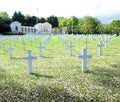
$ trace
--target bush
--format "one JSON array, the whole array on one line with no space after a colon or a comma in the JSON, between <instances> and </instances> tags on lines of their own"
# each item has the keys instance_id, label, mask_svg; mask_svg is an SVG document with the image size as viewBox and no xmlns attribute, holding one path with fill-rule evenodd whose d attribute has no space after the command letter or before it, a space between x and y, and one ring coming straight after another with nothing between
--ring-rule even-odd
<instances>
[{"instance_id":1,"label":"bush","mask_svg":"<svg viewBox=\"0 0 120 102\"><path fill-rule=\"evenodd\" d=\"M4 32L3 35L24 35L24 33L22 32Z\"/></svg>"}]
</instances>

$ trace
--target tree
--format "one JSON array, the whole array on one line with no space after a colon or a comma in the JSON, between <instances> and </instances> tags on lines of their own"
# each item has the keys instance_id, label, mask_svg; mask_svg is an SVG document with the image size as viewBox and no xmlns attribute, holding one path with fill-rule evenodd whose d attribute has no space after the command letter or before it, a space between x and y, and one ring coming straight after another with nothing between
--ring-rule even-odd
<instances>
[{"instance_id":1,"label":"tree","mask_svg":"<svg viewBox=\"0 0 120 102\"><path fill-rule=\"evenodd\" d=\"M46 22L46 19L42 17L39 19L39 23L43 23Z\"/></svg>"},{"instance_id":2,"label":"tree","mask_svg":"<svg viewBox=\"0 0 120 102\"><path fill-rule=\"evenodd\" d=\"M36 16L25 15L25 21L24 25L27 26L34 26L36 23ZM40 19L38 18L37 18L38 20Z\"/></svg>"},{"instance_id":3,"label":"tree","mask_svg":"<svg viewBox=\"0 0 120 102\"><path fill-rule=\"evenodd\" d=\"M21 23L22 23L23 26L25 22L25 16L19 11L18 13L15 11L12 17L12 21L17 21Z\"/></svg>"},{"instance_id":4,"label":"tree","mask_svg":"<svg viewBox=\"0 0 120 102\"><path fill-rule=\"evenodd\" d=\"M113 20L110 24L111 30L112 35L113 34L117 34L118 37L120 34L120 20Z\"/></svg>"},{"instance_id":5,"label":"tree","mask_svg":"<svg viewBox=\"0 0 120 102\"><path fill-rule=\"evenodd\" d=\"M9 14L8 16L7 12L3 11L4 12L0 12L0 18L6 20L10 19L9 18Z\"/></svg>"},{"instance_id":6,"label":"tree","mask_svg":"<svg viewBox=\"0 0 120 102\"><path fill-rule=\"evenodd\" d=\"M82 33L88 34L86 33L93 34L97 32L97 29L96 29L99 24L100 26L100 21L96 18L94 18L90 16L85 16L85 18L84 16L82 20L81 18L81 24L79 21L80 24L78 25L82 27L80 27Z\"/></svg>"},{"instance_id":7,"label":"tree","mask_svg":"<svg viewBox=\"0 0 120 102\"><path fill-rule=\"evenodd\" d=\"M11 21L8 14L6 13L8 12L2 11L4 12L0 12L0 33L9 32L10 30L10 23Z\"/></svg>"},{"instance_id":8,"label":"tree","mask_svg":"<svg viewBox=\"0 0 120 102\"><path fill-rule=\"evenodd\" d=\"M48 22L52 25L53 29L54 27L58 27L59 23L58 25L58 18L55 16L49 16L51 17L47 17L47 22Z\"/></svg>"},{"instance_id":9,"label":"tree","mask_svg":"<svg viewBox=\"0 0 120 102\"><path fill-rule=\"evenodd\" d=\"M68 19L63 17L59 17L58 19L59 25L60 28L68 26L68 22L67 24L68 20Z\"/></svg>"},{"instance_id":10,"label":"tree","mask_svg":"<svg viewBox=\"0 0 120 102\"><path fill-rule=\"evenodd\" d=\"M105 34L111 34L112 32L111 33L111 28L109 24L105 24L103 25L104 33Z\"/></svg>"},{"instance_id":11,"label":"tree","mask_svg":"<svg viewBox=\"0 0 120 102\"><path fill-rule=\"evenodd\" d=\"M84 24L83 18L79 18L78 28L78 32L81 33L85 32L84 31L82 28L84 27L82 27Z\"/></svg>"}]
</instances>

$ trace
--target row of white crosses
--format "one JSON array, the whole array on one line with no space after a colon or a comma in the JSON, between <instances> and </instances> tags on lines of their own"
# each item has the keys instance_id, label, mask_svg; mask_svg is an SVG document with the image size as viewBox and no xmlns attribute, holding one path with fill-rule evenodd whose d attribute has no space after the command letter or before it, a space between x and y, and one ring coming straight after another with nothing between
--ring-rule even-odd
<instances>
[{"instance_id":1,"label":"row of white crosses","mask_svg":"<svg viewBox=\"0 0 120 102\"><path fill-rule=\"evenodd\" d=\"M27 57L23 57L23 60L28 60L28 70L29 74L32 74L33 72L32 64L32 60L34 60L38 58L34 56L32 56L32 50L28 50L28 56ZM40 50L40 57L42 57L42 48L44 48L44 46L42 46L41 42L39 47L38 45L38 47ZM48 44L49 42L51 38L51 36L47 41Z\"/></svg>"},{"instance_id":2,"label":"row of white crosses","mask_svg":"<svg viewBox=\"0 0 120 102\"><path fill-rule=\"evenodd\" d=\"M86 48L83 48L82 54L77 56L79 57L77 58L81 58L82 60L82 72L86 72L87 70L87 58L93 58L91 57L93 56L88 54L87 56L87 45L88 41L86 36L86 42L85 40L86 46ZM68 46L70 50L69 49L70 53L70 56L72 56L72 48L75 46L72 45L72 41L70 41L70 46ZM60 41L61 42L65 42L61 40L63 39L59 36L57 36Z\"/></svg>"},{"instance_id":3,"label":"row of white crosses","mask_svg":"<svg viewBox=\"0 0 120 102\"><path fill-rule=\"evenodd\" d=\"M32 56L32 50L28 50L28 56L24 57L23 56L23 60L28 60L28 70L29 74L32 74L33 73L32 64L32 60L34 60L38 58L36 56ZM44 48L40 42L40 46L38 47L40 50L40 57L42 57L42 48ZM46 41L50 41L50 37L49 39Z\"/></svg>"},{"instance_id":4,"label":"row of white crosses","mask_svg":"<svg viewBox=\"0 0 120 102\"><path fill-rule=\"evenodd\" d=\"M32 64L32 60L38 59L36 58L38 57L32 56L32 50L28 50L28 56L27 57L23 57L23 60L28 60L28 70L29 74L32 74L33 73ZM40 50L40 57L42 57L42 48L44 48L44 46L42 46L41 42L39 47L38 47Z\"/></svg>"},{"instance_id":5,"label":"row of white crosses","mask_svg":"<svg viewBox=\"0 0 120 102\"><path fill-rule=\"evenodd\" d=\"M27 57L23 57L23 60L28 60L28 70L29 74L33 73L32 66L32 60L37 59L37 57L32 56L32 50L28 50L28 56ZM10 59L14 58L13 57L13 53L14 47L13 49L12 44L10 44L10 46L8 50L9 50L10 55ZM40 57L42 57L42 48L44 48L40 42L40 46L38 47L40 50ZM25 48L25 43L23 38L22 43L24 46L24 50ZM46 41L48 44L51 38L50 36L49 39ZM3 45L4 47L4 42Z\"/></svg>"},{"instance_id":6,"label":"row of white crosses","mask_svg":"<svg viewBox=\"0 0 120 102\"><path fill-rule=\"evenodd\" d=\"M82 55L78 55L78 58L82 58L82 71L85 72L87 71L87 58L92 58L92 55L87 55L87 48L88 47L84 48L83 49ZM27 57L23 57L23 60L28 60L28 67L30 75L32 72L33 74L32 65L32 60L37 59L37 57L32 56L32 50L28 50L28 56ZM99 43L98 47L100 47L99 52L100 57L102 54L102 46L103 46L100 40ZM11 44L9 49L10 51L10 58L12 58L12 51L14 48L13 49ZM72 47L72 42L70 42L70 47L69 45L70 51L70 55L72 55L72 49L73 45ZM42 57L42 48L43 48L41 44L40 45L38 48L40 48L40 57ZM86 38L86 44L87 42L87 36ZM49 39L48 40L49 42Z\"/></svg>"},{"instance_id":7,"label":"row of white crosses","mask_svg":"<svg viewBox=\"0 0 120 102\"><path fill-rule=\"evenodd\" d=\"M86 36L85 43L85 48L83 48L82 55L77 55L79 56L77 57L82 59L82 71L85 72L87 71L87 58L93 58L91 57L93 56L88 54L87 56L87 48L88 40L88 36ZM99 44L97 46L99 47L99 51L97 52L99 52L99 56L103 55L102 54L102 47L105 45L103 45L100 37L98 37L98 40ZM70 49L70 56L72 56L72 49L73 45L72 47L72 42L70 42L70 46L68 46ZM105 42L106 42L105 46L107 49L108 46L109 41L110 42L108 39L108 37ZM66 41L62 41L62 39L59 35L58 38L61 42L65 42ZM95 43L96 38L94 36L93 40L94 38L94 45Z\"/></svg>"}]
</instances>

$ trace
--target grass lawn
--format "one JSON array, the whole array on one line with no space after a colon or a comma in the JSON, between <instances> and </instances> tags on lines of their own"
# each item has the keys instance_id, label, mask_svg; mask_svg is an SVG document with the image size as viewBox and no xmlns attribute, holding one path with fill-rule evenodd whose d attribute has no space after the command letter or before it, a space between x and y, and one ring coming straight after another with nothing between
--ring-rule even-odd
<instances>
[{"instance_id":1,"label":"grass lawn","mask_svg":"<svg viewBox=\"0 0 120 102\"><path fill-rule=\"evenodd\" d=\"M69 54L69 49L65 49L56 36L53 36L47 47L43 51L43 57L39 57L39 52L40 54L38 47L40 42L44 42L46 39L46 37L38 39L39 40L33 42L31 47L28 39L25 40L26 44L26 50L23 50L22 43L22 37L19 38L17 43L15 48L13 52L13 57L11 60L9 57L9 52L5 50L5 51L2 50L2 46L0 46L0 101L16 101L25 102L25 101L29 102L33 101L36 102L40 101L41 102L83 102L105 102L116 102L120 101L120 37L117 37L110 43L108 48L103 47L103 55L101 56L98 55L98 46L97 48L89 38L89 40L87 53L92 55L93 58L87 60L88 71L85 73L81 72L82 60L77 58L78 54L82 54L82 49L84 46L84 40L81 41L79 46L77 41L73 40L73 45L75 46L73 49L73 54L71 57ZM25 56L27 56L27 49L32 49L33 56L37 56L39 58L33 61L33 68L34 74L28 74L28 68L27 61L21 59ZM0 42L5 42L7 49L10 41L10 40L1 39ZM67 41L69 38L63 38ZM12 45L15 44L11 40Z\"/></svg>"}]
</instances>

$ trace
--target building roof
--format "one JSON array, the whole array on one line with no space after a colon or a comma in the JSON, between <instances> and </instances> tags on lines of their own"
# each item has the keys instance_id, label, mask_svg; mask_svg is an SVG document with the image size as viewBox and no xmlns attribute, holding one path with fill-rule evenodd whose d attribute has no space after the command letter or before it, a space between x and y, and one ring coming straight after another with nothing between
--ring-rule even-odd
<instances>
[{"instance_id":1,"label":"building roof","mask_svg":"<svg viewBox=\"0 0 120 102\"><path fill-rule=\"evenodd\" d=\"M22 24L20 22L16 21L15 21L10 24Z\"/></svg>"},{"instance_id":2,"label":"building roof","mask_svg":"<svg viewBox=\"0 0 120 102\"><path fill-rule=\"evenodd\" d=\"M45 23L39 23L33 26L45 25L53 26L49 23L47 22L43 22Z\"/></svg>"}]
</instances>

